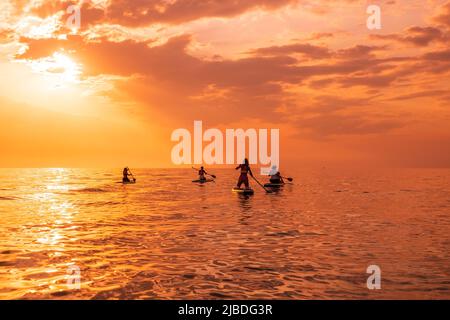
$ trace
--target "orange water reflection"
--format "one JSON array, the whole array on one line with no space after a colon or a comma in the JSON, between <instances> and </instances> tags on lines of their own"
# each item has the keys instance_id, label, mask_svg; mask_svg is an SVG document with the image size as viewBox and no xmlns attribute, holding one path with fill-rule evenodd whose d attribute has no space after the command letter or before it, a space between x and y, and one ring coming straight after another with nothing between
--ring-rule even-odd
<instances>
[{"instance_id":1,"label":"orange water reflection","mask_svg":"<svg viewBox=\"0 0 450 320\"><path fill-rule=\"evenodd\" d=\"M208 299L225 298L248 299L349 298L449 298L448 281L450 218L448 214L450 206L450 172L445 170L429 171L425 170L364 173L321 172L298 172L301 182L287 187L275 194L266 194L255 187L255 196L245 197L230 193L236 177L233 171L217 170L217 183L200 186L191 182L190 170L136 170L139 184L126 186L120 185L120 170L43 169L16 170L0 171L0 298L72 299L77 298L119 299L190 298ZM380 264L383 275L383 291L369 292L365 286L367 265ZM79 267L81 274L81 289L67 287L68 267Z\"/></svg>"}]
</instances>

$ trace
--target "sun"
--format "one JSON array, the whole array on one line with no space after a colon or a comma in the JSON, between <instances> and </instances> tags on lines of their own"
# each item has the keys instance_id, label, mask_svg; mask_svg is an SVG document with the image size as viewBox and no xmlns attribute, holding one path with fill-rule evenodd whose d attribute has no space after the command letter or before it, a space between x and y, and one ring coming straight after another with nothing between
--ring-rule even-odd
<instances>
[{"instance_id":1,"label":"sun","mask_svg":"<svg viewBox=\"0 0 450 320\"><path fill-rule=\"evenodd\" d=\"M66 54L62 52L55 52L54 54L48 57L32 61L32 68L35 72L43 74L55 80L58 86L62 86L66 85L70 83L78 83L81 73L81 65L73 60L73 59Z\"/></svg>"},{"instance_id":2,"label":"sun","mask_svg":"<svg viewBox=\"0 0 450 320\"><path fill-rule=\"evenodd\" d=\"M51 68L47 71L53 72L59 75L64 82L76 82L79 78L80 73L81 75L81 66L65 54L57 52L52 55Z\"/></svg>"},{"instance_id":3,"label":"sun","mask_svg":"<svg viewBox=\"0 0 450 320\"><path fill-rule=\"evenodd\" d=\"M75 79L76 76L80 73L80 69L79 65L72 60L72 59L65 55L60 53L55 53L53 56L55 66L61 68L63 76L68 80Z\"/></svg>"}]
</instances>

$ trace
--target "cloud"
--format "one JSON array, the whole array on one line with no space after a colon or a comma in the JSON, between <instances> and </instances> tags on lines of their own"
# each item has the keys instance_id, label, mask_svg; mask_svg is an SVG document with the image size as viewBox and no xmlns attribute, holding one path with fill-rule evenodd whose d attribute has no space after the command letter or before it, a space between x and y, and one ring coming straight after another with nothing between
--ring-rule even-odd
<instances>
[{"instance_id":1,"label":"cloud","mask_svg":"<svg viewBox=\"0 0 450 320\"><path fill-rule=\"evenodd\" d=\"M397 114L385 115L379 114L373 109L377 104L373 96L367 96L347 97L335 95L327 95L323 94L315 96L309 103L308 106L302 108L298 111L294 121L295 126L299 128L303 133L313 139L326 140L346 135L358 135L385 134L392 130L401 128L407 124L409 120L399 118Z\"/></svg>"},{"instance_id":2,"label":"cloud","mask_svg":"<svg viewBox=\"0 0 450 320\"><path fill-rule=\"evenodd\" d=\"M427 53L422 57L426 60L433 61L439 61L446 62L450 63L450 49L445 49L447 50L432 51Z\"/></svg>"},{"instance_id":3,"label":"cloud","mask_svg":"<svg viewBox=\"0 0 450 320\"><path fill-rule=\"evenodd\" d=\"M254 49L255 55L239 59L225 59L214 61L197 58L186 52L191 40L189 34L171 38L166 44L151 47L151 42L139 42L132 40L112 42L105 38L89 41L79 36L69 36L67 40L53 39L21 39L28 47L27 51L16 57L20 59L37 59L46 57L61 49L67 52L75 52L77 59L84 67L84 75L89 76L108 74L126 76L139 75L156 79L164 83L173 83L191 90L193 96L199 96L204 89L212 87L237 92L238 88L262 94L261 88L271 88L285 84L299 84L312 77L342 75L340 82L349 86L354 82L369 81L387 84L394 80L396 75L386 76L379 73L383 71L383 65L393 62L401 62L402 58L386 59L378 59L372 54L382 47L360 45L332 52L327 48L301 44ZM319 62L326 56L335 57L339 60L331 59L320 64L308 65L293 57L286 55L293 52L305 54ZM356 76L350 75L357 72Z\"/></svg>"},{"instance_id":4,"label":"cloud","mask_svg":"<svg viewBox=\"0 0 450 320\"><path fill-rule=\"evenodd\" d=\"M406 124L394 117L390 118L376 118L372 115L367 115L355 113L349 114L323 114L303 119L297 121L297 126L302 129L309 129L313 137L319 139L329 138L333 136L352 135L385 134L391 130L403 127Z\"/></svg>"},{"instance_id":5,"label":"cloud","mask_svg":"<svg viewBox=\"0 0 450 320\"><path fill-rule=\"evenodd\" d=\"M13 30L0 30L0 41L1 43L5 43L9 41L13 38L14 34L12 31Z\"/></svg>"},{"instance_id":6,"label":"cloud","mask_svg":"<svg viewBox=\"0 0 450 320\"><path fill-rule=\"evenodd\" d=\"M145 0L122 1L113 0L97 5L85 2L82 8L82 30L76 35L63 36L67 31L62 29L50 34L49 38L36 38L17 31L13 40L24 34L17 47L27 49L16 55L16 65L24 69L27 62L36 64L57 52L63 52L82 66L82 85L86 87L97 78L105 79L102 93L114 105L130 107L146 127L156 122L168 124L167 129L183 124L190 125L194 119L203 119L207 125L236 124L242 126L251 121L294 129L292 134L302 133L302 140L332 140L342 146L344 141L388 139L392 133L412 132L411 127L426 118L423 128L433 130L448 119L449 94L446 89L450 71L449 35L446 5L430 21L421 13L422 26L408 26L412 19L419 16L414 6L402 16L395 12L395 22L392 15L393 8L387 11L383 33L366 38L369 33L364 27L365 7L361 6L361 18L356 18L338 1L285 1L251 0L247 1ZM37 1L31 12L41 17L52 16L63 11L71 1L58 0L50 1ZM21 22L26 22L25 8L32 2L21 1ZM298 3L297 10L281 10L273 15L270 11ZM62 68L55 67L47 72L63 72ZM354 10L362 2L354 2L349 8ZM2 31L0 39L8 39L10 35ZM208 20L214 17L227 17L227 20ZM100 90L91 85L90 90L99 94ZM318 18L311 11L322 14Z\"/></svg>"},{"instance_id":7,"label":"cloud","mask_svg":"<svg viewBox=\"0 0 450 320\"><path fill-rule=\"evenodd\" d=\"M296 43L287 45L265 47L252 50L248 53L258 56L272 56L295 55L300 55L304 57L316 60L335 58L348 60L375 57L375 53L381 51L386 50L386 46L376 46L358 45L351 47L338 50L334 52L325 46L320 46L302 43Z\"/></svg>"},{"instance_id":8,"label":"cloud","mask_svg":"<svg viewBox=\"0 0 450 320\"><path fill-rule=\"evenodd\" d=\"M194 119L207 119L210 124L234 122L250 118L277 123L291 123L298 128L307 129L316 139L339 135L378 134L402 127L407 120L367 111L368 106L374 106L379 92L383 92L383 101L398 102L420 98L423 93L417 92L389 95L396 88L412 87L418 75L432 76L450 70L450 52L443 48L445 33L434 27L408 27L405 34L392 34L378 37L383 43L367 44L356 41L348 46L333 48L324 44L318 45L302 41L292 42L282 45L264 45L246 51L247 55L234 58L209 59L195 54L191 49L195 40L194 36L187 34L171 37L167 42L127 40L117 41L104 37L89 39L84 36L68 36L67 40L59 39L20 39L29 48L16 59L29 60L44 58L60 50L73 55L75 60L83 66L83 74L85 78L109 75L121 77L113 82L114 86L110 96L118 102L134 103L140 107L139 112L166 117L176 121L190 121ZM391 41L408 43L425 48L418 53L411 50L410 56L397 56L386 43ZM437 98L441 89L435 88L428 93L430 98ZM367 97L360 92L369 92L366 88L375 89L372 96ZM316 37L335 40L332 33ZM148 4L148 1L135 2L136 6ZM433 43L438 43L440 49L433 48ZM116 0L110 5L120 5Z\"/></svg>"},{"instance_id":9,"label":"cloud","mask_svg":"<svg viewBox=\"0 0 450 320\"><path fill-rule=\"evenodd\" d=\"M85 77L107 74L129 77L127 81L117 81L116 86L125 100L134 101L178 118L190 119L200 115L209 114L218 121L254 115L263 116L273 114L273 107L280 104L283 97L280 83L297 83L295 69L291 66L297 62L293 57L254 57L236 60L211 61L199 59L188 54L186 50L191 40L189 35L172 38L163 45L152 47L147 43L132 41L112 42L105 40L90 42L79 36L70 36L68 40L46 39L21 39L28 47L28 51L16 57L23 60L43 58L61 50L67 53L74 52L77 61L83 65L83 73ZM224 109L224 115L213 116L221 105ZM242 105L248 106L248 111L242 110Z\"/></svg>"},{"instance_id":10,"label":"cloud","mask_svg":"<svg viewBox=\"0 0 450 320\"><path fill-rule=\"evenodd\" d=\"M420 71L430 71L425 64L417 70L417 58L402 57L378 58L377 54L387 51L385 46L357 45L333 51L324 46L315 46L302 43L256 48L246 58L210 60L192 55L188 49L192 42L190 34L170 38L165 44L156 44L150 41L142 42L133 40L111 41L106 38L100 38L89 40L81 36L68 36L67 40L57 39L34 39L22 38L21 42L27 45L28 49L16 59L38 59L50 56L55 52L62 50L68 54L73 54L77 62L83 65L83 77L92 77L102 75L111 75L129 78L116 81L116 96L125 101L132 101L163 114L180 119L193 119L206 116L213 122L228 122L249 117L274 121L281 121L286 118L281 110L293 110L291 106L299 101L299 93L291 92L288 87L308 87L307 79L311 84L310 89L317 90L333 84L348 88L360 86L380 88L387 88L399 80L404 80ZM369 131L384 127L378 122L371 122L358 129L362 132ZM427 59L445 59L445 53L435 52L420 57L423 63ZM332 104L324 105L325 97L315 101L314 106L320 110ZM343 102L339 98L332 98L333 103L340 106ZM305 55L311 60L302 60ZM328 117L321 116L326 122ZM316 123L311 119L310 124Z\"/></svg>"},{"instance_id":11,"label":"cloud","mask_svg":"<svg viewBox=\"0 0 450 320\"><path fill-rule=\"evenodd\" d=\"M309 40L318 40L325 39L334 38L334 33L328 32L320 32L318 33L313 33L309 38Z\"/></svg>"},{"instance_id":12,"label":"cloud","mask_svg":"<svg viewBox=\"0 0 450 320\"><path fill-rule=\"evenodd\" d=\"M328 58L332 55L327 47L319 46L308 44L299 43L295 44L280 46L274 46L261 48L250 51L250 53L254 55L267 56L287 55L296 54L300 54L305 57L316 59L323 59Z\"/></svg>"},{"instance_id":13,"label":"cloud","mask_svg":"<svg viewBox=\"0 0 450 320\"><path fill-rule=\"evenodd\" d=\"M414 100L420 98L429 98L429 97L433 98L440 97L445 99L445 97L449 94L448 90L423 90L425 91L421 91L402 95L399 95L392 98L390 100L396 101L397 100Z\"/></svg>"},{"instance_id":14,"label":"cloud","mask_svg":"<svg viewBox=\"0 0 450 320\"><path fill-rule=\"evenodd\" d=\"M430 51L424 54L420 58L420 64L418 64L418 68L423 71L430 73L430 74L441 75L441 77L447 74L450 70L450 49L440 50ZM436 80L440 83L446 78L441 78Z\"/></svg>"},{"instance_id":15,"label":"cloud","mask_svg":"<svg viewBox=\"0 0 450 320\"><path fill-rule=\"evenodd\" d=\"M445 26L450 27L450 1L449 1L439 8L439 12L433 17L433 21L437 23Z\"/></svg>"},{"instance_id":16,"label":"cloud","mask_svg":"<svg viewBox=\"0 0 450 320\"><path fill-rule=\"evenodd\" d=\"M203 18L220 17L233 17L254 9L273 10L280 8L284 6L297 3L299 0L257 0L235 1L211 0L206 1L202 0L176 0L172 1L162 0L110 0L105 6L95 5L95 1L85 2L82 7L81 15L84 23L90 25L97 23L119 24L123 26L134 27L141 27L159 23L174 24L178 24ZM68 6L76 1L66 0L52 0L50 1L44 1L41 5L34 7L33 12L41 16L52 14L65 10Z\"/></svg>"},{"instance_id":17,"label":"cloud","mask_svg":"<svg viewBox=\"0 0 450 320\"><path fill-rule=\"evenodd\" d=\"M351 59L375 57L375 53L377 52L386 50L387 46L377 46L359 45L355 45L355 46L348 48L338 50L335 55L338 58Z\"/></svg>"},{"instance_id":18,"label":"cloud","mask_svg":"<svg viewBox=\"0 0 450 320\"><path fill-rule=\"evenodd\" d=\"M332 113L346 109L352 107L358 107L367 106L371 103L370 98L364 97L357 97L353 98L337 96L333 95L328 95L324 94L324 95L315 96L311 104L311 105L301 109L303 115L310 115Z\"/></svg>"},{"instance_id":19,"label":"cloud","mask_svg":"<svg viewBox=\"0 0 450 320\"><path fill-rule=\"evenodd\" d=\"M409 75L416 73L409 68L403 68L396 71L385 74L378 74L356 75L343 77L338 79L338 81L342 87L346 87L347 88L355 86L362 86L380 88L385 88L391 85L403 77Z\"/></svg>"},{"instance_id":20,"label":"cloud","mask_svg":"<svg viewBox=\"0 0 450 320\"><path fill-rule=\"evenodd\" d=\"M418 47L425 47L429 45L433 42L446 42L450 39L448 35L438 28L432 26L424 27L415 26L407 28L403 33L398 33L383 35L380 34L376 35L371 35L371 39L389 40L398 42L402 43L411 44Z\"/></svg>"}]
</instances>

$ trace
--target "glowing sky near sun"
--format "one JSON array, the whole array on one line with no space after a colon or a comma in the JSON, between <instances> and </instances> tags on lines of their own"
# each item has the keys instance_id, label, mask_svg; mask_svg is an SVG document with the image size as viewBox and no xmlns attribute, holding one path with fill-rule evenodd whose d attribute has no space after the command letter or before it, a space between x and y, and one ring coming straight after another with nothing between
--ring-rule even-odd
<instances>
[{"instance_id":1,"label":"glowing sky near sun","mask_svg":"<svg viewBox=\"0 0 450 320\"><path fill-rule=\"evenodd\" d=\"M131 1L1 0L0 6L0 115L4 121L0 129L1 156L0 166L14 167L111 166L172 166L170 133L180 127L191 128L194 120L202 120L206 126L221 128L279 128L281 136L281 163L288 165L369 165L450 167L450 133L450 91L450 1L426 0L395 1L271 0L225 1L150 0ZM382 14L382 30L368 30L366 9L369 4L379 4ZM67 7L74 4L81 6L81 29L73 31L66 27Z\"/></svg>"}]
</instances>

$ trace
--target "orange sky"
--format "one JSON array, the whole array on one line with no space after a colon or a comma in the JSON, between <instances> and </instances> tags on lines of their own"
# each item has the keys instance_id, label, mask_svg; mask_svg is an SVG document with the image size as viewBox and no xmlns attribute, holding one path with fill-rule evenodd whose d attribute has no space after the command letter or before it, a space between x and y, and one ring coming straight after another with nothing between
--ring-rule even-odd
<instances>
[{"instance_id":1,"label":"orange sky","mask_svg":"<svg viewBox=\"0 0 450 320\"><path fill-rule=\"evenodd\" d=\"M0 127L1 167L117 167L126 165L144 167L171 167L171 132L179 127L192 128L193 120L202 120L205 127L232 128L279 128L281 132L281 165L293 166L372 165L415 167L450 167L450 76L450 1L428 0L364 1L352 0L246 0L238 1L216 0L98 0L86 1L46 0L0 0L0 114L4 124ZM82 5L80 30L67 30L65 9L74 2ZM369 4L379 4L382 11L382 30L368 30L366 9Z\"/></svg>"}]
</instances>

